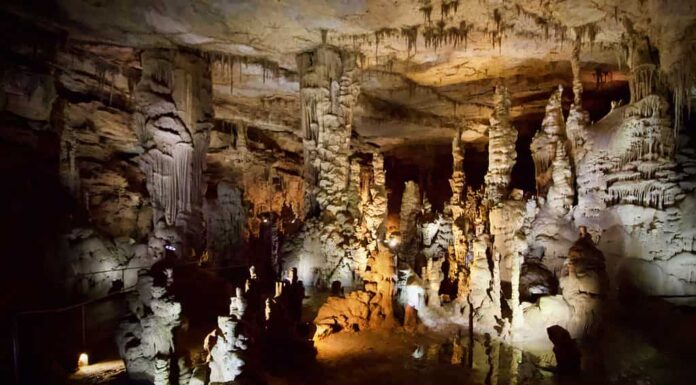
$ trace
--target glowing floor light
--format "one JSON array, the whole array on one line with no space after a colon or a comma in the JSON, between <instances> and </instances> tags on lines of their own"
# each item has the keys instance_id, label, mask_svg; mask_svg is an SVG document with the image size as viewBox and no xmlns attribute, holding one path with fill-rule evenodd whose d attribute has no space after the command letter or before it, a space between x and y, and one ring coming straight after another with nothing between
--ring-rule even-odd
<instances>
[{"instance_id":1,"label":"glowing floor light","mask_svg":"<svg viewBox=\"0 0 696 385\"><path fill-rule=\"evenodd\" d=\"M89 364L89 359L87 353L80 353L79 357L78 358L78 368L79 368L90 365Z\"/></svg>"}]
</instances>

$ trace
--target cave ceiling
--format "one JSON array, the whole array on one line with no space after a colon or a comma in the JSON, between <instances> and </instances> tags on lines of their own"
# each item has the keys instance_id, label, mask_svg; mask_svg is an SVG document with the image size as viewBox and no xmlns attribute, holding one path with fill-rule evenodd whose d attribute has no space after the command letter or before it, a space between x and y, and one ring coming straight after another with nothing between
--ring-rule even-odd
<instances>
[{"instance_id":1,"label":"cave ceiling","mask_svg":"<svg viewBox=\"0 0 696 385\"><path fill-rule=\"evenodd\" d=\"M583 40L581 77L587 90L597 89L596 70L606 73L604 90L625 86L626 72L621 43L628 28L647 34L658 48L674 46L684 39L694 39L694 1L548 0L511 1L495 0L365 0L361 1L315 0L224 1L146 0L56 0L49 2L35 0L9 2L3 6L10 14L38 20L51 27L65 30L73 41L89 45L110 44L137 49L155 46L184 46L207 53L213 60L215 118L238 121L264 129L286 150L301 152L299 125L299 87L295 55L324 42L358 52L361 69L361 94L355 117L355 132L368 143L388 148L407 142L447 142L460 128L465 142L480 144L486 143L486 123L491 113L493 86L502 82L511 90L513 120L541 114L550 93L559 83L569 89L572 77L569 60L576 32ZM663 69L673 65L679 52L668 55L661 49L660 58Z\"/></svg>"}]
</instances>

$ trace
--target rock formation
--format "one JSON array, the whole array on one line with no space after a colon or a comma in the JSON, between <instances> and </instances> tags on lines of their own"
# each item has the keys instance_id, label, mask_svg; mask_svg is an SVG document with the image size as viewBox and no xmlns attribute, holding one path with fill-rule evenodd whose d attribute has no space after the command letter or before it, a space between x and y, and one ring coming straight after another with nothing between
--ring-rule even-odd
<instances>
[{"instance_id":1,"label":"rock formation","mask_svg":"<svg viewBox=\"0 0 696 385\"><path fill-rule=\"evenodd\" d=\"M217 321L218 326L214 333L214 344L210 349L210 359L208 364L210 371L210 383L224 383L234 381L242 372L245 366L244 353L248 348L248 338L244 333L243 325L244 323L243 319L246 308L246 301L243 296L241 289L237 289L236 297L231 298L230 312L230 316L220 316Z\"/></svg>"},{"instance_id":2,"label":"rock formation","mask_svg":"<svg viewBox=\"0 0 696 385\"><path fill-rule=\"evenodd\" d=\"M141 56L143 72L136 88L134 97L137 110L133 117L136 133L145 152L141 158L141 166L145 174L148 191L152 202L154 231L149 243L152 254L160 257L164 255L164 245L172 245L180 257L189 257L192 247L200 248L199 241L189 236L200 232L203 222L201 209L205 187L203 173L209 140L209 132L212 126L212 100L210 72L207 61L196 55L175 50L152 49L144 51Z\"/></svg>"},{"instance_id":3,"label":"rock formation","mask_svg":"<svg viewBox=\"0 0 696 385\"><path fill-rule=\"evenodd\" d=\"M297 63L300 70L300 91L305 169L304 174L305 207L308 218L295 246L287 246L288 266L299 266L299 274L303 281L322 286L327 286L330 281L338 280L348 287L352 287L356 269L355 250L357 246L355 228L359 219L352 217L347 199L350 176L350 145L354 104L359 93L358 72L355 56L332 47L323 45L313 50L297 55Z\"/></svg>"},{"instance_id":4,"label":"rock formation","mask_svg":"<svg viewBox=\"0 0 696 385\"><path fill-rule=\"evenodd\" d=\"M171 269L162 271L144 272L139 274L136 291L130 299L129 304L131 315L120 324L116 337L120 355L124 361L129 377L134 380L148 381L160 385L169 384L173 373L170 366L174 363L175 344L173 337L173 330L181 324L181 306L168 292L168 288L171 283Z\"/></svg>"},{"instance_id":5,"label":"rock formation","mask_svg":"<svg viewBox=\"0 0 696 385\"><path fill-rule=\"evenodd\" d=\"M329 297L326 302L319 310L314 322L317 326L315 337L324 337L330 333L343 330L350 331L358 331L369 328L393 326L394 322L393 315L392 303L395 292L396 274L396 268L393 255L387 248L380 245L378 253L372 255L368 264L369 268L365 276L365 289L354 291L344 297Z\"/></svg>"},{"instance_id":6,"label":"rock formation","mask_svg":"<svg viewBox=\"0 0 696 385\"><path fill-rule=\"evenodd\" d=\"M490 121L488 150L489 158L488 171L485 177L486 191L488 199L493 203L499 202L507 197L511 176L511 172L516 160L516 154L515 146L517 138L517 130L510 124L510 109L511 103L507 88L503 86L497 86L495 90L494 99L494 109Z\"/></svg>"},{"instance_id":7,"label":"rock formation","mask_svg":"<svg viewBox=\"0 0 696 385\"><path fill-rule=\"evenodd\" d=\"M534 160L536 185L537 194L545 197L552 183L552 175L553 171L552 164L557 155L556 154L558 147L566 145L566 140L565 125L561 103L562 86L559 86L558 90L553 93L550 98L546 107L546 114L543 121L541 130L537 132L534 137L531 146L532 155Z\"/></svg>"},{"instance_id":8,"label":"rock formation","mask_svg":"<svg viewBox=\"0 0 696 385\"><path fill-rule=\"evenodd\" d=\"M416 258L419 248L418 225L418 218L422 211L421 199L419 186L413 181L406 182L402 197L400 212L400 223L399 227L401 235L400 252L402 259L412 268L416 268Z\"/></svg>"}]
</instances>

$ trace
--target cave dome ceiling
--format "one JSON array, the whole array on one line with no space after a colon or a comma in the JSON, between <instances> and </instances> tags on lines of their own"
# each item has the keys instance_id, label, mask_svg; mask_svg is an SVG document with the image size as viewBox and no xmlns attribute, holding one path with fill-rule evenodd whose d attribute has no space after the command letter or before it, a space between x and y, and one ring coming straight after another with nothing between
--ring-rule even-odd
<instances>
[{"instance_id":1,"label":"cave dome ceiling","mask_svg":"<svg viewBox=\"0 0 696 385\"><path fill-rule=\"evenodd\" d=\"M291 152L301 148L299 87L295 55L323 43L358 52L358 62L362 69L360 98L356 111L355 132L371 144L388 147L409 141L448 143L460 128L465 141L482 144L487 141L485 125L491 114L494 85L504 83L511 93L513 120L542 115L547 98L560 83L570 90L572 75L569 59L576 34L580 34L583 42L581 57L581 78L587 91L597 88L596 71L610 75L604 90L626 85L627 68L622 61L622 43L627 27L649 35L659 49L696 35L694 4L691 0L660 1L580 0L410 0L406 1L384 0L341 1L335 0L228 1L220 0L191 1L179 0L54 0L45 8L37 7L41 1L11 2L3 7L10 13L29 18L40 16L47 25L66 30L72 40L83 43L104 43L140 49L155 46L182 46L205 52L213 59L215 118L241 121L281 136L287 133L295 138L282 141ZM677 56L661 51L660 58L663 69L679 61Z\"/></svg>"}]
</instances>

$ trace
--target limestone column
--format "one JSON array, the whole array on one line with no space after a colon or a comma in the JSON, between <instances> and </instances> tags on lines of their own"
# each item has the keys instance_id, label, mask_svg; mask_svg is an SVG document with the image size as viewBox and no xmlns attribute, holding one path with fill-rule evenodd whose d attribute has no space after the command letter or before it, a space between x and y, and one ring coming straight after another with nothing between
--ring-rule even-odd
<instances>
[{"instance_id":1,"label":"limestone column","mask_svg":"<svg viewBox=\"0 0 696 385\"><path fill-rule=\"evenodd\" d=\"M569 211L572 205L574 196L573 182L572 177L573 177L567 153L564 145L559 145L556 150L555 157L552 164L551 173L552 184L547 195L547 201L550 208L559 216L564 215Z\"/></svg>"},{"instance_id":2,"label":"limestone column","mask_svg":"<svg viewBox=\"0 0 696 385\"><path fill-rule=\"evenodd\" d=\"M419 187L414 181L409 181L405 183L405 187L403 192L400 213L400 224L401 242L400 249L401 257L410 267L415 269L415 258L418 251L418 234L417 217L420 213L422 207L420 199L420 194Z\"/></svg>"},{"instance_id":3,"label":"limestone column","mask_svg":"<svg viewBox=\"0 0 696 385\"><path fill-rule=\"evenodd\" d=\"M305 282L309 280L320 285L328 285L331 281L339 280L347 287L355 284L356 268L365 257L360 255L355 229L359 226L359 218L355 218L356 210L351 210L349 202L350 160L351 150L350 146L353 117L353 108L359 93L359 70L356 65L355 54L342 51L333 46L323 45L301 54L296 57L300 80L301 123L304 134L303 140L305 169L304 174L304 195L306 219L301 237L303 251L297 248L286 259L290 266L297 267Z\"/></svg>"},{"instance_id":4,"label":"limestone column","mask_svg":"<svg viewBox=\"0 0 696 385\"><path fill-rule=\"evenodd\" d=\"M589 113L582 108L582 100L583 86L580 77L580 53L581 45L580 36L578 33L571 58L571 66L573 74L573 84L574 102L570 109L566 124L566 130L571 150L571 159L573 164L577 166L578 162L582 159L587 149L585 147L587 141L586 134L586 127L589 126L590 120Z\"/></svg>"},{"instance_id":5,"label":"limestone column","mask_svg":"<svg viewBox=\"0 0 696 385\"><path fill-rule=\"evenodd\" d=\"M463 192L465 191L466 179L463 166L465 150L461 141L461 129L459 129L452 142L453 172L449 182L452 191L452 195L450 199L450 205L461 205L464 200Z\"/></svg>"},{"instance_id":6,"label":"limestone column","mask_svg":"<svg viewBox=\"0 0 696 385\"><path fill-rule=\"evenodd\" d=\"M495 90L494 99L494 110L490 119L489 140L489 160L488 171L485 177L486 192L489 200L492 204L498 203L507 197L511 176L512 169L516 161L516 152L515 145L517 138L517 132L510 122L510 100L507 88L503 86L497 86Z\"/></svg>"},{"instance_id":7,"label":"limestone column","mask_svg":"<svg viewBox=\"0 0 696 385\"><path fill-rule=\"evenodd\" d=\"M149 243L151 254L155 257L162 257L165 245L173 246L178 256L189 257L192 247L198 246L204 238L200 236L203 230L202 205L205 186L203 174L213 114L211 92L211 76L208 62L195 54L166 49L145 50L141 55L142 67L142 76L134 92L136 108L134 116L135 129L144 151L140 159L153 209L154 230Z\"/></svg>"},{"instance_id":8,"label":"limestone column","mask_svg":"<svg viewBox=\"0 0 696 385\"><path fill-rule=\"evenodd\" d=\"M369 200L365 207L363 214L363 225L367 233L368 243L368 250L371 254L377 252L377 243L380 238L380 228L382 227L387 215L387 198L385 185L386 181L384 167L384 160L382 154L374 152L372 162L372 181L369 187ZM383 237L384 229L382 229L382 237Z\"/></svg>"},{"instance_id":9,"label":"limestone column","mask_svg":"<svg viewBox=\"0 0 696 385\"><path fill-rule=\"evenodd\" d=\"M461 131L460 129L452 141L453 173L449 181L452 192L452 196L449 203L446 207L446 214L450 216L452 223L451 227L452 231L452 247L453 255L450 255L450 266L449 279L453 280L458 279L458 298L460 302L465 301L466 281L467 281L465 269L466 257L468 249L468 244L466 236L464 215L465 211L465 200L464 193L466 184L466 180L463 168L465 150L461 140Z\"/></svg>"},{"instance_id":10,"label":"limestone column","mask_svg":"<svg viewBox=\"0 0 696 385\"><path fill-rule=\"evenodd\" d=\"M341 51L331 46L323 45L313 50L299 54L296 59L300 78L301 123L304 134L303 140L305 161L305 195L306 207L310 213L323 210L328 210L334 213L346 208L345 193L349 178L350 164L348 158L350 154L350 142L353 118L353 108L359 93L358 70L354 54Z\"/></svg>"},{"instance_id":11,"label":"limestone column","mask_svg":"<svg viewBox=\"0 0 696 385\"><path fill-rule=\"evenodd\" d=\"M546 107L546 114L542 123L542 128L535 135L530 146L535 167L535 174L537 195L542 196L546 196L552 180L552 171L551 166L553 161L556 157L556 151L558 146L565 146L566 141L565 124L561 104L562 86L559 86L557 90L553 92Z\"/></svg>"},{"instance_id":12,"label":"limestone column","mask_svg":"<svg viewBox=\"0 0 696 385\"><path fill-rule=\"evenodd\" d=\"M512 331L513 339L515 335L515 330L523 325L523 316L520 305L520 293L519 288L521 268L523 261L523 256L519 253L513 253L512 257L511 280L511 289Z\"/></svg>"}]
</instances>

